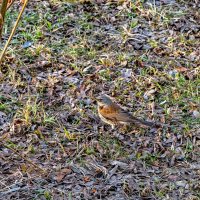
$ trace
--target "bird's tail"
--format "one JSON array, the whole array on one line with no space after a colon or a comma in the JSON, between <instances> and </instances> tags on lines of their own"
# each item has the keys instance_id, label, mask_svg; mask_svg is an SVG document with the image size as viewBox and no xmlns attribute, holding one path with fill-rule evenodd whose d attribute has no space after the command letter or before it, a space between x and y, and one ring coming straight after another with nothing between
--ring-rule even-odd
<instances>
[{"instance_id":1,"label":"bird's tail","mask_svg":"<svg viewBox=\"0 0 200 200\"><path fill-rule=\"evenodd\" d=\"M154 127L155 125L155 123L143 120L139 119L134 119L133 118L132 123L139 127L147 128L148 127Z\"/></svg>"}]
</instances>

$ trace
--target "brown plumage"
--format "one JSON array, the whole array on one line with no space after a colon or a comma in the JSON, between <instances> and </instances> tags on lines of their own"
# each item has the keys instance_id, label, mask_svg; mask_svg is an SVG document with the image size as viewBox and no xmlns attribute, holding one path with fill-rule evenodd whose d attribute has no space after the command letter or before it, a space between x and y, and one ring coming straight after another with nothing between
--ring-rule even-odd
<instances>
[{"instance_id":1,"label":"brown plumage","mask_svg":"<svg viewBox=\"0 0 200 200\"><path fill-rule=\"evenodd\" d=\"M111 100L111 98L107 95L103 95L97 98L98 108L98 113L101 120L108 124L110 124L113 129L115 125L122 124L130 125L132 124L136 126L143 127L150 127L154 126L154 123L142 120L137 118L133 116L122 108L117 104Z\"/></svg>"}]
</instances>

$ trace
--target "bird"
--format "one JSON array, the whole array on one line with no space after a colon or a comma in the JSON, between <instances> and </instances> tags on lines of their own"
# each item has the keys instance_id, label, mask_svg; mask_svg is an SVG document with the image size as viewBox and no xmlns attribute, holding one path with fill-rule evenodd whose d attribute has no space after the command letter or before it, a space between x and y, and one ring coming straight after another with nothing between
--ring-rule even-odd
<instances>
[{"instance_id":1,"label":"bird","mask_svg":"<svg viewBox=\"0 0 200 200\"><path fill-rule=\"evenodd\" d=\"M144 127L142 128L153 127L155 123L151 122L142 120L137 118L133 116L127 111L125 110L118 104L111 99L110 96L103 94L96 98L96 99L98 106L98 114L101 120L106 123L112 126L112 129L114 129L116 125L122 124L127 125L134 125L138 127Z\"/></svg>"}]
</instances>

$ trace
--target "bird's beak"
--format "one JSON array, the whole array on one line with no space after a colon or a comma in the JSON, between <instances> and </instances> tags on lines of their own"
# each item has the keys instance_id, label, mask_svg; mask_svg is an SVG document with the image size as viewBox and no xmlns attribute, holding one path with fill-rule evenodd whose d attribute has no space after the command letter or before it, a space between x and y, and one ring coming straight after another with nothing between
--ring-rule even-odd
<instances>
[{"instance_id":1,"label":"bird's beak","mask_svg":"<svg viewBox=\"0 0 200 200\"><path fill-rule=\"evenodd\" d=\"M101 97L97 97L94 99L98 102L101 102L102 101Z\"/></svg>"}]
</instances>

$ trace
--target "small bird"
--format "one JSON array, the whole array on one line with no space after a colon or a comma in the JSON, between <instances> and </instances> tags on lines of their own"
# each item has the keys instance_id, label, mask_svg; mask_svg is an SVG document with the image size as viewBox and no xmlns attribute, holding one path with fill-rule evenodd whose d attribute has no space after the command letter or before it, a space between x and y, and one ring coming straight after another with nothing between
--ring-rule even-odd
<instances>
[{"instance_id":1,"label":"small bird","mask_svg":"<svg viewBox=\"0 0 200 200\"><path fill-rule=\"evenodd\" d=\"M153 127L154 125L154 123L142 120L137 118L133 116L122 108L121 106L111 100L111 98L107 95L102 95L97 98L96 98L98 105L98 114L102 121L112 126L112 129L114 129L115 125L121 124L130 125L132 124L137 126L138 127L145 127L143 128L149 127Z\"/></svg>"}]
</instances>

